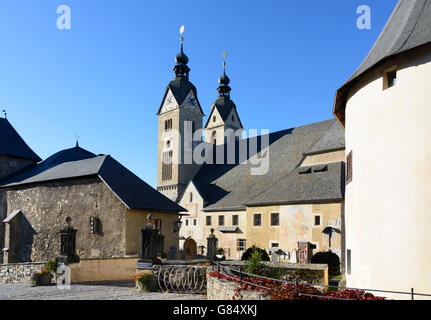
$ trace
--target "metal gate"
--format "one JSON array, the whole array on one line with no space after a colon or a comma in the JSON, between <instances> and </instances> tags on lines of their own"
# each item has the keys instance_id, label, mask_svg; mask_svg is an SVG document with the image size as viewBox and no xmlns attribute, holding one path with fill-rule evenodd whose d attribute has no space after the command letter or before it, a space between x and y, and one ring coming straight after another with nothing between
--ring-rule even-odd
<instances>
[{"instance_id":1,"label":"metal gate","mask_svg":"<svg viewBox=\"0 0 431 320\"><path fill-rule=\"evenodd\" d=\"M206 292L206 266L198 266L176 265L162 265L155 270L157 276L157 280L159 288L164 291L170 291L182 293L202 293Z\"/></svg>"}]
</instances>

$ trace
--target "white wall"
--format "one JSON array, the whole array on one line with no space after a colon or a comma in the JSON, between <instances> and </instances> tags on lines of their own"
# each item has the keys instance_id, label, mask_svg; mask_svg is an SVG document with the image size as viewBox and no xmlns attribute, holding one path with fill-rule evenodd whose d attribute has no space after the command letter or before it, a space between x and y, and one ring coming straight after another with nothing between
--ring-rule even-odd
<instances>
[{"instance_id":1,"label":"white wall","mask_svg":"<svg viewBox=\"0 0 431 320\"><path fill-rule=\"evenodd\" d=\"M413 288L418 292L431 293L431 123L431 51L410 56L410 63L405 57L391 63L398 66L396 86L383 91L383 77L377 72L366 79L355 88L347 103L346 110L346 156L353 149L353 181L346 186L346 248L351 250L351 275L347 275L347 286L407 291ZM392 297L409 299L409 296L393 296Z\"/></svg>"}]
</instances>

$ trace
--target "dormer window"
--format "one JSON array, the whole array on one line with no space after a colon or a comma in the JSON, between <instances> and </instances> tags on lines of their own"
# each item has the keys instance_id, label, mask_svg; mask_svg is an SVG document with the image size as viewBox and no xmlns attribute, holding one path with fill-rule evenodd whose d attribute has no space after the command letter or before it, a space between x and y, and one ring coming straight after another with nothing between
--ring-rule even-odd
<instances>
[{"instance_id":1,"label":"dormer window","mask_svg":"<svg viewBox=\"0 0 431 320\"><path fill-rule=\"evenodd\" d=\"M392 87L396 85L397 79L397 71L395 70L391 70L393 71L388 71L384 73L383 79L384 83L383 86L383 90L385 90Z\"/></svg>"}]
</instances>

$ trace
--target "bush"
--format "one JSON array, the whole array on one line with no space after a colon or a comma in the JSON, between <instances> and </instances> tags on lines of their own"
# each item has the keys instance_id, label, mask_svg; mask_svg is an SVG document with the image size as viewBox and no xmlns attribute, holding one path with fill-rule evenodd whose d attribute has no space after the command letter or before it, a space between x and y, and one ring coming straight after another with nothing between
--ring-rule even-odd
<instances>
[{"instance_id":1,"label":"bush","mask_svg":"<svg viewBox=\"0 0 431 320\"><path fill-rule=\"evenodd\" d=\"M216 253L218 255L224 255L224 249L222 248L217 248Z\"/></svg>"},{"instance_id":2,"label":"bush","mask_svg":"<svg viewBox=\"0 0 431 320\"><path fill-rule=\"evenodd\" d=\"M45 264L43 268L43 269L55 274L57 270L58 266L56 259L51 259L53 260L48 260Z\"/></svg>"},{"instance_id":3,"label":"bush","mask_svg":"<svg viewBox=\"0 0 431 320\"><path fill-rule=\"evenodd\" d=\"M241 291L248 290L259 292L269 295L271 300L331 300L334 298L349 300L386 300L386 298L375 296L362 290L344 290L333 292L324 292L310 285L298 284L298 288L293 284L289 284L267 279L257 278L251 278L243 277L240 281L240 277L233 278L217 271L209 272L209 276L242 284L239 287L235 289L235 295L231 298L234 300L241 299Z\"/></svg>"},{"instance_id":4,"label":"bush","mask_svg":"<svg viewBox=\"0 0 431 320\"><path fill-rule=\"evenodd\" d=\"M338 256L339 255L337 255L331 251L326 251L328 252L319 252L315 254L312 258L311 263L318 264L327 264L328 266L328 273L330 278L340 274L340 260Z\"/></svg>"},{"instance_id":5,"label":"bush","mask_svg":"<svg viewBox=\"0 0 431 320\"><path fill-rule=\"evenodd\" d=\"M249 260L254 250L256 250L260 252L261 254L261 261L270 261L270 259L266 251L262 249L255 246L248 248L243 254L241 258L242 261L246 261Z\"/></svg>"},{"instance_id":6,"label":"bush","mask_svg":"<svg viewBox=\"0 0 431 320\"><path fill-rule=\"evenodd\" d=\"M252 274L259 275L263 275L264 270L264 266L261 259L262 257L262 253L255 248L254 248L249 258L246 262L246 266L247 272Z\"/></svg>"}]
</instances>

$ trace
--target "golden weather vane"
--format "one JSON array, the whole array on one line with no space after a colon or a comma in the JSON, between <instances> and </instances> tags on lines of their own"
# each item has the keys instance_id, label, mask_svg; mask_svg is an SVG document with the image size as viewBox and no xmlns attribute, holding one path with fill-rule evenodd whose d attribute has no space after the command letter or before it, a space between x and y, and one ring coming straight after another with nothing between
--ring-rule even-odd
<instances>
[{"instance_id":1,"label":"golden weather vane","mask_svg":"<svg viewBox=\"0 0 431 320\"><path fill-rule=\"evenodd\" d=\"M180 37L180 39L182 43L184 39L183 35L185 28L185 27L183 24L180 28L181 39Z\"/></svg>"}]
</instances>

